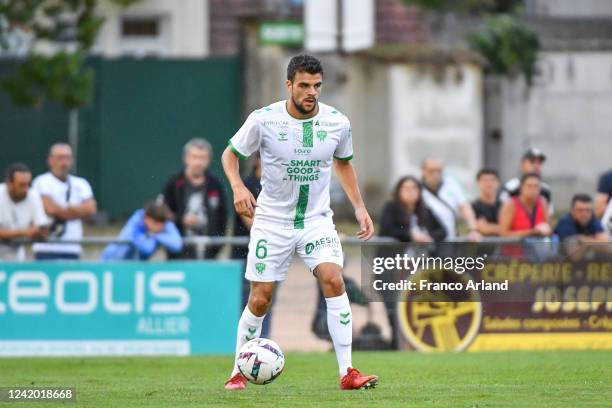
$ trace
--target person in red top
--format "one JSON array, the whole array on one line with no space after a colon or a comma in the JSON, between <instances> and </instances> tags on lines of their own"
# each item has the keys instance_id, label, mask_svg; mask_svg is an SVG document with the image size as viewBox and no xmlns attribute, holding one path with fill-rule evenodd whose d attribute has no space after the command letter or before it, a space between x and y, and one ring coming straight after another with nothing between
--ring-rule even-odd
<instances>
[{"instance_id":1,"label":"person in red top","mask_svg":"<svg viewBox=\"0 0 612 408\"><path fill-rule=\"evenodd\" d=\"M499 218L500 230L501 236L514 237L543 237L552 235L552 228L549 223L548 216L548 207L546 201L540 198L541 179L539 175L535 173L529 173L522 176L520 186L520 191L519 195L506 202L501 208Z\"/></svg>"}]
</instances>

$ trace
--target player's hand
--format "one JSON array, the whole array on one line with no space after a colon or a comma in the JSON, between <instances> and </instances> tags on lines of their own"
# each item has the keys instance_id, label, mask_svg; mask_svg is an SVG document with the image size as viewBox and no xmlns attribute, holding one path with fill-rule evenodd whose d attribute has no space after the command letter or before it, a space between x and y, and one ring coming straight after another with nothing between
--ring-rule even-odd
<instances>
[{"instance_id":1,"label":"player's hand","mask_svg":"<svg viewBox=\"0 0 612 408\"><path fill-rule=\"evenodd\" d=\"M356 208L355 213L356 219L360 226L360 230L357 234L357 238L364 240L369 240L373 236L374 232L374 228L372 220L367 211L365 207L361 207L357 209Z\"/></svg>"},{"instance_id":2,"label":"player's hand","mask_svg":"<svg viewBox=\"0 0 612 408\"><path fill-rule=\"evenodd\" d=\"M251 218L254 216L255 209L257 205L256 200L250 191L246 188L247 187L243 185L237 187L233 189L234 195L234 206L236 211L239 215Z\"/></svg>"}]
</instances>

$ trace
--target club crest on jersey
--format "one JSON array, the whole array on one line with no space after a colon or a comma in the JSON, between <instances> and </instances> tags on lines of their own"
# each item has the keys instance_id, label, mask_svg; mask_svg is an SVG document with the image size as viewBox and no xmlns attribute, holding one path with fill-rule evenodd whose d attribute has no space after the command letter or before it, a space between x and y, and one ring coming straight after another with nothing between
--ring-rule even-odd
<instances>
[{"instance_id":1,"label":"club crest on jersey","mask_svg":"<svg viewBox=\"0 0 612 408\"><path fill-rule=\"evenodd\" d=\"M324 142L327 137L327 131L323 130L319 130L318 132L317 130L317 137L320 142Z\"/></svg>"}]
</instances>

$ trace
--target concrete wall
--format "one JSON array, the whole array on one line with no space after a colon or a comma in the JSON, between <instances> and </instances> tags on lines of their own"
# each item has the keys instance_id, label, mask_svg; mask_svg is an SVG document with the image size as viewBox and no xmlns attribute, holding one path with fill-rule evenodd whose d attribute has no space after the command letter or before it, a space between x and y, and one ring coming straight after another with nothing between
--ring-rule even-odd
<instances>
[{"instance_id":1,"label":"concrete wall","mask_svg":"<svg viewBox=\"0 0 612 408\"><path fill-rule=\"evenodd\" d=\"M502 132L501 147L503 154L499 167L505 179L516 174L521 154L529 146L539 147L549 156L544 168L544 179L552 185L554 206L559 210L567 210L572 193L579 192L594 193L598 176L604 171L612 167L612 128L609 117L612 111L612 52L604 51L572 52L566 51L550 52L541 52L539 64L541 71L532 88L528 89L522 80L505 80L501 82L498 98L501 105L500 124Z\"/></svg>"},{"instance_id":2,"label":"concrete wall","mask_svg":"<svg viewBox=\"0 0 612 408\"><path fill-rule=\"evenodd\" d=\"M608 0L527 0L529 12L540 16L555 17L608 17L612 16L612 1Z\"/></svg>"},{"instance_id":3,"label":"concrete wall","mask_svg":"<svg viewBox=\"0 0 612 408\"><path fill-rule=\"evenodd\" d=\"M446 173L456 178L471 196L475 193L474 176L482 164L482 75L479 67L467 64L450 66L433 69L410 64L394 64L391 68L388 89L391 109L389 134L391 150L389 154L391 161L391 182L406 174L420 175L420 165L423 159L431 155L442 158L446 164Z\"/></svg>"},{"instance_id":4,"label":"concrete wall","mask_svg":"<svg viewBox=\"0 0 612 408\"><path fill-rule=\"evenodd\" d=\"M122 55L157 55L169 57L206 57L209 53L209 33L208 0L144 0L132 6L123 9L109 2L102 2L97 11L105 17L106 21L101 29L93 50L94 54L110 57L114 57ZM145 39L127 39L121 36L121 22L123 16L134 17L154 17L159 19L161 23L161 31L158 40Z\"/></svg>"}]
</instances>

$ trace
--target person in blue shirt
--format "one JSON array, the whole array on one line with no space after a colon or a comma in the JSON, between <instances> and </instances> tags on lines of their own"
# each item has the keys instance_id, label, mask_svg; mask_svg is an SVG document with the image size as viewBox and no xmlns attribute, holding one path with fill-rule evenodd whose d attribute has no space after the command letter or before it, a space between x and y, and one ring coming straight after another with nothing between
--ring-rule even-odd
<instances>
[{"instance_id":1,"label":"person in blue shirt","mask_svg":"<svg viewBox=\"0 0 612 408\"><path fill-rule=\"evenodd\" d=\"M591 197L586 194L577 194L573 196L570 212L562 217L555 228L554 233L563 241L572 238L576 240L580 243L588 244L602 242L608 242L608 237L603 228L602 223L594 216L593 203Z\"/></svg>"},{"instance_id":2,"label":"person in blue shirt","mask_svg":"<svg viewBox=\"0 0 612 408\"><path fill-rule=\"evenodd\" d=\"M150 202L142 209L137 210L130 218L119 234L118 240L131 242L132 243L112 244L108 245L103 252L101 259L105 261L128 260L148 260L161 245L170 253L177 253L182 250L183 244L179 231L172 221L173 216L167 205L160 202Z\"/></svg>"}]
</instances>

